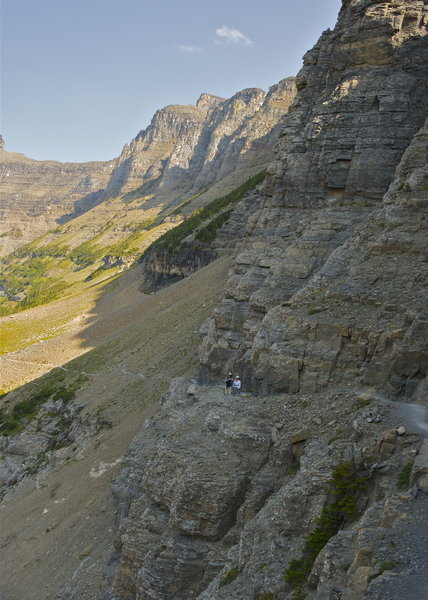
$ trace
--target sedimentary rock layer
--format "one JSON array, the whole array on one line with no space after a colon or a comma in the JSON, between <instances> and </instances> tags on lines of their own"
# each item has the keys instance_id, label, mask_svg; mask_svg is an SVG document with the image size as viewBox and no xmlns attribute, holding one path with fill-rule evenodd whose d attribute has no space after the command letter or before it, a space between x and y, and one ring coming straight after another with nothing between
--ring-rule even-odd
<instances>
[{"instance_id":1,"label":"sedimentary rock layer","mask_svg":"<svg viewBox=\"0 0 428 600\"><path fill-rule=\"evenodd\" d=\"M236 169L266 163L273 156L273 147L279 132L278 123L292 102L296 91L293 78L288 78L271 87L267 94L261 89L245 89L227 99L203 93L195 106L170 105L156 112L148 128L140 132L130 144L125 146L115 168L107 190L109 195L122 194L137 189L141 195L180 186L182 193L198 192L205 186L228 175Z\"/></svg>"},{"instance_id":2,"label":"sedimentary rock layer","mask_svg":"<svg viewBox=\"0 0 428 600\"><path fill-rule=\"evenodd\" d=\"M270 167L258 214L247 221L247 237L238 248L234 269L225 287L225 295L210 324L201 355L204 376L216 376L226 368L241 371L256 389L282 391L315 390L342 374L340 347L357 345L370 348L350 369L355 377L364 363L367 369L379 336L386 333L378 323L378 335L369 329L357 333L342 314L322 326L322 316L302 318L301 309L293 299L323 267L335 251L348 266L351 258L346 242L371 216L383 197L404 151L426 118L428 91L428 47L426 7L422 1L400 2L363 1L344 2L336 28L323 34L313 49L304 56L304 65L297 78L298 95L285 120L276 159ZM308 357L308 347L317 345L321 348L329 339L332 347L326 355L322 349L316 363ZM314 300L308 310L313 313L325 309ZM391 298L396 298L401 287L389 284ZM357 298L348 293L346 306L356 306ZM354 249L353 261L362 257L362 247ZM379 254L378 269L382 271L383 257ZM366 280L365 293L370 294Z\"/></svg>"},{"instance_id":3,"label":"sedimentary rock layer","mask_svg":"<svg viewBox=\"0 0 428 600\"><path fill-rule=\"evenodd\" d=\"M72 163L61 163L54 161L37 161L20 154L0 149L0 179L1 183L0 210L1 255L5 255L49 230L54 228L66 218L86 211L103 199L103 190L109 181L114 162Z\"/></svg>"}]
</instances>

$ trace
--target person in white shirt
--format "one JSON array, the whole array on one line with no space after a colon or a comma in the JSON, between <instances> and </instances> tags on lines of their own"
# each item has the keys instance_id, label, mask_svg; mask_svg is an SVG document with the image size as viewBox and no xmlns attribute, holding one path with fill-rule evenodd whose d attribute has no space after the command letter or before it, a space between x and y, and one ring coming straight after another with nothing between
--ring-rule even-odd
<instances>
[{"instance_id":1,"label":"person in white shirt","mask_svg":"<svg viewBox=\"0 0 428 600\"><path fill-rule=\"evenodd\" d=\"M232 386L233 394L236 395L240 395L241 391L241 381L239 376L235 376Z\"/></svg>"}]
</instances>

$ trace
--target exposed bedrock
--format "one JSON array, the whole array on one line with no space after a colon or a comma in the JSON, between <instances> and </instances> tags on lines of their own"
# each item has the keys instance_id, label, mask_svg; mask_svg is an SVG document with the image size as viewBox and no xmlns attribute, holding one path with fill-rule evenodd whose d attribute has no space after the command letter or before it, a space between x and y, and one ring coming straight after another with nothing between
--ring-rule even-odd
<instances>
[{"instance_id":1,"label":"exposed bedrock","mask_svg":"<svg viewBox=\"0 0 428 600\"><path fill-rule=\"evenodd\" d=\"M139 133L131 143L125 146L117 162L107 189L107 194L111 196L134 190L139 186L144 186L145 193L178 186L184 191L196 193L208 185L225 177L238 168L260 168L272 159L274 144L279 134L279 122L294 99L296 92L294 78L289 77L272 86L267 93L260 89L245 89L226 99L203 93L195 106L170 105L156 112L149 127Z\"/></svg>"},{"instance_id":2,"label":"exposed bedrock","mask_svg":"<svg viewBox=\"0 0 428 600\"><path fill-rule=\"evenodd\" d=\"M416 456L414 479L422 483L427 468L425 447L409 425L404 435L394 428L397 416L391 404L343 387L331 392L314 395L278 395L264 398L224 395L221 386L199 386L180 378L163 398L161 412L150 420L134 440L124 460L123 470L112 486L118 510L116 548L121 555L110 598L116 600L204 600L293 599L294 591L284 580L284 569L301 551L304 537L313 530L328 498L326 488L333 466L344 460L364 461L367 484L358 499L358 516L351 525L331 538L314 563L309 580L310 599L327 600L333 587L339 587L344 600L360 600L372 581L380 585L383 564L393 555L402 556L402 549L394 527L402 522L412 496L397 488L397 475L401 468ZM400 545L391 546L385 537Z\"/></svg>"},{"instance_id":3,"label":"exposed bedrock","mask_svg":"<svg viewBox=\"0 0 428 600\"><path fill-rule=\"evenodd\" d=\"M210 323L205 326L206 335L201 351L202 377L210 378L229 368L243 373L255 388L267 391L319 390L330 382L346 377L375 385L388 383L398 393L412 391L425 374L426 364L413 368L410 348L420 337L425 318L419 309L423 293L426 180L423 171L426 160L426 130L416 136L412 152L398 171L396 181L382 203L382 199L405 150L427 116L428 74L427 14L423 2L344 2L335 31L324 33L312 51L307 53L297 79L298 95L286 118L275 161L270 167L258 213L247 222L247 236L238 247L234 267L225 288L225 294Z\"/></svg>"}]
</instances>

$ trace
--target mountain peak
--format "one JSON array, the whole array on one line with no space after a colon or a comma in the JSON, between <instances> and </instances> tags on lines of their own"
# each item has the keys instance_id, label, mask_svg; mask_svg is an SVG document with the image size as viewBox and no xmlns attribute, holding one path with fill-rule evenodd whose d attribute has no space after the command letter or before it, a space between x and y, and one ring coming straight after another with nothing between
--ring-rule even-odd
<instances>
[{"instance_id":1,"label":"mountain peak","mask_svg":"<svg viewBox=\"0 0 428 600\"><path fill-rule=\"evenodd\" d=\"M225 100L224 98L214 95L206 93L202 93L199 98L196 104L197 107L202 108L213 108Z\"/></svg>"}]
</instances>

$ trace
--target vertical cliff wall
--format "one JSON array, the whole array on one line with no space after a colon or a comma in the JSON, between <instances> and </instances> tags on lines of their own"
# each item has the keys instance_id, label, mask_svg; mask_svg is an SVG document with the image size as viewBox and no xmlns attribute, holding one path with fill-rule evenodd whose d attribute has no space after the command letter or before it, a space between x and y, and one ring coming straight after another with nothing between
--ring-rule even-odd
<instances>
[{"instance_id":1,"label":"vertical cliff wall","mask_svg":"<svg viewBox=\"0 0 428 600\"><path fill-rule=\"evenodd\" d=\"M226 285L224 298L208 326L209 332L204 342L201 355L204 376L216 376L228 368L242 372L255 388L279 391L298 391L302 384L314 390L328 382L336 368L335 359L331 358L329 367L309 367L305 348L307 343L305 333L300 344L286 343L291 335L288 328L275 331L278 323L274 318L325 264L334 251L345 243L379 203L408 144L423 122L427 113L428 81L427 9L420 0L380 2L356 0L344 2L334 31L325 32L313 49L304 56L304 66L296 79L298 95L285 120L275 160L270 167L259 211L247 224L247 237L238 249L233 271ZM298 330L310 332L310 319L299 323ZM271 350L263 350L262 336Z\"/></svg>"}]
</instances>

